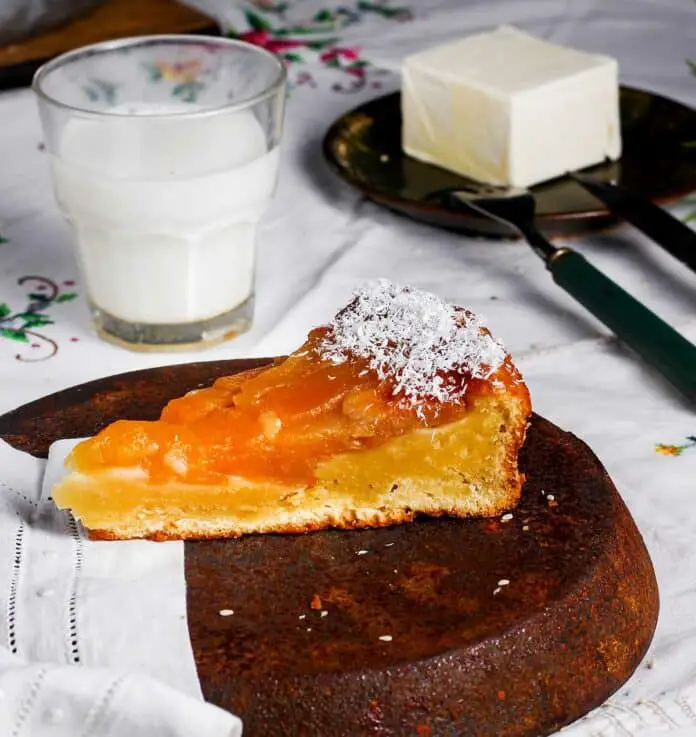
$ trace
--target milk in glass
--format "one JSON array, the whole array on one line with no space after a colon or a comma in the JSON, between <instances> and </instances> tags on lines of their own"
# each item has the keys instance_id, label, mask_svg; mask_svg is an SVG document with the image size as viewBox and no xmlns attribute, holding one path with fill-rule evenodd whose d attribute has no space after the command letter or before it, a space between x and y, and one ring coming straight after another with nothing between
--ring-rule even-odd
<instances>
[{"instance_id":1,"label":"milk in glass","mask_svg":"<svg viewBox=\"0 0 696 737\"><path fill-rule=\"evenodd\" d=\"M258 224L272 197L279 163L278 146L268 149L263 127L251 110L219 112L215 115L174 115L180 108L158 104L142 103L118 106L101 117L74 117L67 121L51 159L57 199L75 231L80 264L93 306L108 315L131 323L169 325L202 321L230 312L250 298L253 292L255 234Z\"/></svg>"}]
</instances>

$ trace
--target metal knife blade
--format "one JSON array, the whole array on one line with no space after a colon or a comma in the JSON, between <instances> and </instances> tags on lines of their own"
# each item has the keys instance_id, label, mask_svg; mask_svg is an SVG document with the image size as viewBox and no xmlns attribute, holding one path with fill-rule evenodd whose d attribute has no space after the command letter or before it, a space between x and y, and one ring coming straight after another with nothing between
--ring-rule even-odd
<instances>
[{"instance_id":1,"label":"metal knife blade","mask_svg":"<svg viewBox=\"0 0 696 737\"><path fill-rule=\"evenodd\" d=\"M568 172L570 177L607 206L612 213L639 229L664 249L691 269L696 272L696 232L665 210L646 198L635 193L623 186L603 181L589 175L575 172Z\"/></svg>"}]
</instances>

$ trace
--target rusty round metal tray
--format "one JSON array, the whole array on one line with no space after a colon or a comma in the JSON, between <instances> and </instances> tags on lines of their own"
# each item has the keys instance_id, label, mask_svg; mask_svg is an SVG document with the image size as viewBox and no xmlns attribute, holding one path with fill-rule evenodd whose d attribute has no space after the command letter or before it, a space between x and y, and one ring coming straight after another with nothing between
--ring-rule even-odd
<instances>
[{"instance_id":1,"label":"rusty round metal tray","mask_svg":"<svg viewBox=\"0 0 696 737\"><path fill-rule=\"evenodd\" d=\"M541 737L579 717L611 695L635 669L651 641L658 613L658 593L652 565L638 530L602 465L583 441L535 415L520 460L528 477L521 502L511 519L423 520L392 528L351 532L333 531L293 536L252 536L237 540L186 543L189 629L205 698L242 716L245 737L407 737ZM263 361L225 361L164 367L112 377L61 392L18 409L0 418L0 436L16 447L44 456L53 440L90 434L116 418L155 418L166 400L225 375L258 365ZM234 610L234 616L220 616L222 609Z\"/></svg>"}]
</instances>

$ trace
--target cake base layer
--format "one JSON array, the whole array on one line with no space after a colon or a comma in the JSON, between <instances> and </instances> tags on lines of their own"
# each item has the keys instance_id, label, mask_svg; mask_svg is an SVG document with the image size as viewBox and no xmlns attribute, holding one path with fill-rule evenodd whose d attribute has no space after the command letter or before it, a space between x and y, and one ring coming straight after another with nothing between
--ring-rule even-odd
<instances>
[{"instance_id":1,"label":"cake base layer","mask_svg":"<svg viewBox=\"0 0 696 737\"><path fill-rule=\"evenodd\" d=\"M539 417L534 417L520 461L528 479L512 519L425 520L386 529L284 536L250 536L237 540L188 542L185 546L189 628L204 698L242 716L246 737L359 737L380 734L396 737L459 735L470 737L542 737L596 707L623 684L638 665L651 640L657 618L658 596L653 568L637 528L601 464L585 444ZM0 417L0 436L22 450L45 456L54 439L92 435L102 425L124 416L153 419L167 400L216 378L262 363L226 361L163 367L105 379L61 392ZM221 609L234 609L233 616L220 617Z\"/></svg>"}]
</instances>

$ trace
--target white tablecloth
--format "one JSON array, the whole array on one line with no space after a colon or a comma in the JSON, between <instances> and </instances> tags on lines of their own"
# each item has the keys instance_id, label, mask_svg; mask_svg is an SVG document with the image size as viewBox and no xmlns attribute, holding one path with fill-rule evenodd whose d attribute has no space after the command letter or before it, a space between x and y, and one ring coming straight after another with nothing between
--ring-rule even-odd
<instances>
[{"instance_id":1,"label":"white tablecloth","mask_svg":"<svg viewBox=\"0 0 696 737\"><path fill-rule=\"evenodd\" d=\"M260 234L257 313L253 330L237 340L201 354L146 355L130 353L100 342L92 332L70 245L70 235L54 203L35 105L29 90L0 94L0 265L0 314L21 313L33 298L28 294L44 294L46 323L21 332L22 318L0 324L0 412L72 384L121 371L179 361L276 354L294 349L310 327L328 319L361 279L382 276L428 289L483 313L525 373L537 411L587 440L605 464L632 511L648 545L658 573L663 605L657 635L646 663L612 701L613 714L591 728L599 735L634 733L636 725L616 726L621 714L666 692L671 699L691 698L688 688L696 682L696 579L696 417L689 407L634 357L608 337L605 329L555 286L537 258L524 244L482 242L419 225L376 207L335 179L322 160L320 142L332 119L358 103L398 87L397 64L405 52L502 22L516 24L546 38L618 57L623 81L696 105L696 79L691 76L685 59L696 54L696 4L683 0L410 0L369 3L328 0L260 0L242 7L227 0L197 0L248 38L288 56L290 88L279 189ZM696 341L696 276L629 227L576 241L575 247L652 309ZM277 29L300 26L304 32L289 47ZM684 709L671 722L696 726ZM318 51L307 44L332 38L340 39ZM683 203L673 210L683 216L695 204ZM646 727L658 722L630 717Z\"/></svg>"}]
</instances>

